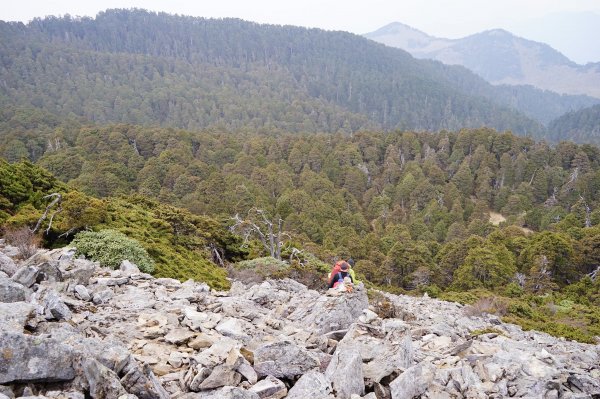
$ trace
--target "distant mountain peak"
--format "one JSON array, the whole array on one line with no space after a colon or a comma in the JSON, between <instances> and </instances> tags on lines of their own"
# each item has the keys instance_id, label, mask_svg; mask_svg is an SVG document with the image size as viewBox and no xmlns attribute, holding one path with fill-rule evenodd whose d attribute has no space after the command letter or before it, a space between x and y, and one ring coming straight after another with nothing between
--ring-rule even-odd
<instances>
[{"instance_id":1,"label":"distant mountain peak","mask_svg":"<svg viewBox=\"0 0 600 399\"><path fill-rule=\"evenodd\" d=\"M400 48L411 53L414 57L424 59L433 59L449 65L461 65L476 73L493 84L530 85L544 90L548 90L563 94L584 95L600 98L600 71L596 71L593 65L589 66L578 65L548 44L523 38L501 28L492 29L477 33L458 39L444 39L433 37L399 22L394 22L374 32L364 35L368 38L390 46Z\"/></svg>"}]
</instances>

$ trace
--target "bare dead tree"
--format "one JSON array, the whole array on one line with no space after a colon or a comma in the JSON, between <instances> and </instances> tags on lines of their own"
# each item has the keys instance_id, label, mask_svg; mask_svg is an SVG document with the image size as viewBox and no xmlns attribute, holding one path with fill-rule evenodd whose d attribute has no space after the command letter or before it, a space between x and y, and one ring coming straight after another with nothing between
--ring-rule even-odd
<instances>
[{"instance_id":1,"label":"bare dead tree","mask_svg":"<svg viewBox=\"0 0 600 399\"><path fill-rule=\"evenodd\" d=\"M585 210L586 215L585 218L585 227L588 228L592 226L591 217L591 209L590 207L581 194L579 196L583 203Z\"/></svg>"},{"instance_id":2,"label":"bare dead tree","mask_svg":"<svg viewBox=\"0 0 600 399\"><path fill-rule=\"evenodd\" d=\"M245 246L251 237L257 238L271 257L281 260L281 252L283 241L283 237L288 235L282 231L283 223L282 219L278 218L275 222L267 217L266 212L261 209L253 208L248 211L248 216L244 219L237 214L233 217L234 223L229 229L233 232L237 231L243 234Z\"/></svg>"},{"instance_id":3,"label":"bare dead tree","mask_svg":"<svg viewBox=\"0 0 600 399\"><path fill-rule=\"evenodd\" d=\"M53 207L54 209L52 213L51 213L47 229L45 231L46 234L48 234L52 226L53 220L56 215L62 211L62 195L59 193L53 193L43 197L43 199L53 198L53 200L47 205L45 210L41 217L38 220L35 227L31 230L34 234L40 228L42 223L48 216L48 214Z\"/></svg>"}]
</instances>

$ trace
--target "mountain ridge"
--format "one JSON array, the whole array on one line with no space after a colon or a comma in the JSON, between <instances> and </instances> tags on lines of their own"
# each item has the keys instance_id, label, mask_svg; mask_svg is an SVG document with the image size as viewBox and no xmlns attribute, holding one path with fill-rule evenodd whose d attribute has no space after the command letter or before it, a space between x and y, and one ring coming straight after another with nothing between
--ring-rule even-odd
<instances>
[{"instance_id":1,"label":"mountain ridge","mask_svg":"<svg viewBox=\"0 0 600 399\"><path fill-rule=\"evenodd\" d=\"M579 95L584 94L600 98L600 63L589 63L585 65L579 65L545 43L522 38L504 29L499 28L487 30L457 39L438 38L396 21L364 36L373 40L395 47L405 49L418 58L435 59L445 63L465 66L494 84L509 84L514 85L529 84L539 88L566 94ZM417 32L420 41L410 41ZM556 77L562 75L562 80Z\"/></svg>"},{"instance_id":2,"label":"mountain ridge","mask_svg":"<svg viewBox=\"0 0 600 399\"><path fill-rule=\"evenodd\" d=\"M390 49L353 34L292 27L264 25L238 20L217 20L173 16L142 11L109 10L92 19L51 18L35 20L27 25L20 23L1 23L0 28L3 38L2 57L5 61L0 72L4 84L0 88L5 105L43 107L58 115L65 114L83 116L95 122L128 122L198 129L207 127L224 126L232 130L243 128L273 128L295 131L353 131L372 128L434 130L490 125L500 130L512 130L525 134L542 135L544 128L530 119L545 123L565 113L591 104L588 98L569 98L564 105L540 91L518 103L514 94L502 94L477 76L461 68L449 67L433 62L416 60L406 52ZM550 100L553 114L545 116L533 107L539 95ZM33 81L25 81L19 70L23 66ZM516 103L527 116L515 113L511 107Z\"/></svg>"}]
</instances>

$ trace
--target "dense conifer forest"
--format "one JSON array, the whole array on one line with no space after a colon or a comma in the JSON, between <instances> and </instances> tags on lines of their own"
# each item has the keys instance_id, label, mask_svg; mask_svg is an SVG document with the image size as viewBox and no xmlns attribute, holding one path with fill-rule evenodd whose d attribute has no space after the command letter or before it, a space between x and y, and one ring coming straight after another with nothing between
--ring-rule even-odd
<instances>
[{"instance_id":1,"label":"dense conifer forest","mask_svg":"<svg viewBox=\"0 0 600 399\"><path fill-rule=\"evenodd\" d=\"M219 20L174 16L137 10L109 10L94 18L54 18L36 19L28 24L0 22L0 104L5 107L42 109L62 118L77 116L98 123L122 122L192 129L215 127L238 131L295 132L352 132L364 129L394 129L431 130L489 127L539 137L545 134L544 124L565 113L598 103L598 99L582 96L563 96L529 87L494 87L466 69L413 58L402 50L387 47L353 34L287 26L261 25L234 19Z\"/></svg>"}]
</instances>

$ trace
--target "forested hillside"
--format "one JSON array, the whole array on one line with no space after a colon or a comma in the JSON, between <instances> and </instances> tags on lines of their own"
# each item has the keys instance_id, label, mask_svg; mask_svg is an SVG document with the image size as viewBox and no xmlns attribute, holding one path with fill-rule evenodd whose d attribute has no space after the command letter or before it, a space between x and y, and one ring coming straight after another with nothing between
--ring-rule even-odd
<instances>
[{"instance_id":1,"label":"forested hillside","mask_svg":"<svg viewBox=\"0 0 600 399\"><path fill-rule=\"evenodd\" d=\"M357 259L356 269L369 283L390 289L426 291L458 300L470 300L491 291L504 295L538 295L554 293L550 298L597 303L592 279L581 279L598 268L600 164L600 149L564 142L553 148L530 139L486 129L431 133L395 133L363 132L348 136L333 134L283 134L278 136L188 131L127 125L99 126L58 125L44 132L17 126L13 118L16 135L2 142L1 155L9 155L15 142L38 140L44 152L37 162L74 187L89 195L103 197L124 194L139 194L234 224L234 215L260 223L263 215L273 222L281 218L285 253L294 247L326 261L350 255ZM559 334L577 334L569 322L547 325L543 313L547 303L526 302L530 308L511 311L516 321ZM251 257L269 255L260 245L249 246ZM155 223L143 222L147 209L131 219L150 227ZM578 323L594 323L582 313L577 313ZM462 298L460 291L481 290ZM122 204L117 212L126 213L128 205ZM9 220L24 220L20 212Z\"/></svg>"},{"instance_id":2,"label":"forested hillside","mask_svg":"<svg viewBox=\"0 0 600 399\"><path fill-rule=\"evenodd\" d=\"M548 130L548 136L550 140L559 140L566 137L575 142L582 143L592 143L598 145L600 144L600 105L596 105L591 107L583 109L579 111L566 114L550 123Z\"/></svg>"},{"instance_id":3,"label":"forested hillside","mask_svg":"<svg viewBox=\"0 0 600 399\"><path fill-rule=\"evenodd\" d=\"M541 135L544 127L523 114L545 121L549 110L563 109L552 96L546 97L552 105L540 111L529 101L515 100L525 94L501 94L491 85L463 68L446 66L436 62L416 60L402 50L389 48L352 34L294 27L260 25L239 20L216 20L173 16L142 11L113 10L98 14L96 19L47 18L27 24L0 22L0 103L3 107L38 108L61 117L79 116L98 123L121 122L195 129L211 127L249 130L307 132L351 132L370 128L432 130L487 126L524 134Z\"/></svg>"}]
</instances>

